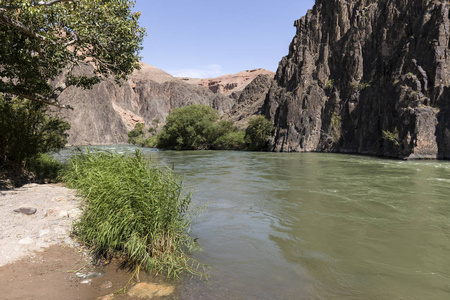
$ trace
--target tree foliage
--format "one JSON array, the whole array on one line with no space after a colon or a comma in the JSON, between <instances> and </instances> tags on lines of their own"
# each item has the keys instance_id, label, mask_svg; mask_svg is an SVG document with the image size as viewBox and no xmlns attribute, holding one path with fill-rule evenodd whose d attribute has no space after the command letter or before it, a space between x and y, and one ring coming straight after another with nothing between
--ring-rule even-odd
<instances>
[{"instance_id":1,"label":"tree foliage","mask_svg":"<svg viewBox=\"0 0 450 300\"><path fill-rule=\"evenodd\" d=\"M220 150L246 150L247 146L244 137L245 139L245 131L234 130L225 133L221 136L220 136L213 142L212 147L213 149Z\"/></svg>"},{"instance_id":2,"label":"tree foliage","mask_svg":"<svg viewBox=\"0 0 450 300\"><path fill-rule=\"evenodd\" d=\"M131 11L134 2L127 0L54 0L41 1L27 0L0 0L0 93L18 96L32 100L55 104L60 93L69 86L88 88L106 76L112 75L118 80L124 78L138 66L138 54L145 30L138 25L139 14ZM77 65L87 61L96 67L92 76L78 76L74 70ZM59 86L53 86L50 82L62 73L65 75Z\"/></svg>"},{"instance_id":3,"label":"tree foliage","mask_svg":"<svg viewBox=\"0 0 450 300\"><path fill-rule=\"evenodd\" d=\"M258 151L267 150L268 142L274 128L272 123L263 116L260 115L249 120L249 124L246 130L245 139L248 145L249 150Z\"/></svg>"},{"instance_id":4,"label":"tree foliage","mask_svg":"<svg viewBox=\"0 0 450 300\"><path fill-rule=\"evenodd\" d=\"M136 123L135 126L135 128L128 133L128 143L132 144L136 144L138 139L143 137L144 133L144 129L145 125L144 123Z\"/></svg>"},{"instance_id":5,"label":"tree foliage","mask_svg":"<svg viewBox=\"0 0 450 300\"><path fill-rule=\"evenodd\" d=\"M188 150L209 149L213 141L217 134L214 124L218 119L219 115L217 111L206 105L191 105L180 108L175 108L167 117L165 126L163 128L158 137L158 147L165 149Z\"/></svg>"},{"instance_id":6,"label":"tree foliage","mask_svg":"<svg viewBox=\"0 0 450 300\"><path fill-rule=\"evenodd\" d=\"M249 125L245 131L240 131L231 120L222 120L218 121L219 116L218 111L206 105L191 105L180 108L176 108L170 113L162 130L159 134L138 144L142 146L158 147L164 149L187 150L199 150L203 149L222 150L243 150L262 151L267 149L268 140L273 130L273 124L263 116L259 116L255 117L249 121ZM142 132L136 129L130 132L130 137ZM138 139L133 137L129 142Z\"/></svg>"},{"instance_id":7,"label":"tree foliage","mask_svg":"<svg viewBox=\"0 0 450 300\"><path fill-rule=\"evenodd\" d=\"M67 136L66 131L70 128L69 124L57 118L48 116L47 111L48 106L41 103L21 99L4 97L0 94L0 168L9 167L8 165L23 165L35 159L39 154L59 149L65 146L67 142Z\"/></svg>"}]
</instances>

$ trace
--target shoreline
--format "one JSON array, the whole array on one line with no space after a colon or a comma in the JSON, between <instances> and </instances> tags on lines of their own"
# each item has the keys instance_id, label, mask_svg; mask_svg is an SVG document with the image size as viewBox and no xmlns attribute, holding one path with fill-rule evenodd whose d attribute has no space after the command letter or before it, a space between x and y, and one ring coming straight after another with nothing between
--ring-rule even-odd
<instances>
[{"instance_id":1,"label":"shoreline","mask_svg":"<svg viewBox=\"0 0 450 300\"><path fill-rule=\"evenodd\" d=\"M113 262L107 266L95 267L90 264L91 260L84 249L70 237L72 223L81 213L79 207L82 200L76 196L76 192L59 184L27 184L22 187L10 190L0 191L0 225L2 229L0 233L0 293L3 299L41 299L45 300L74 299L136 299L131 292L139 286L145 286L144 291L139 291L145 299L158 298L171 295L175 288L162 276L152 275L141 273L140 278L143 283L138 284L130 289L127 294L113 294L128 284L131 274L125 270L119 269L119 262ZM91 273L97 273L94 277L87 276ZM168 294L161 294L165 290Z\"/></svg>"}]
</instances>

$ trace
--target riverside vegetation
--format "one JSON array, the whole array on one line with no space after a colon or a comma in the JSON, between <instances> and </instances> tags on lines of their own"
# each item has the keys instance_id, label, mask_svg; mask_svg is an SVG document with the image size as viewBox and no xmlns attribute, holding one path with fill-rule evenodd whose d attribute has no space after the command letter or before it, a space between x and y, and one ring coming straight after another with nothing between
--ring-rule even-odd
<instances>
[{"instance_id":1,"label":"riverside vegetation","mask_svg":"<svg viewBox=\"0 0 450 300\"><path fill-rule=\"evenodd\" d=\"M126 0L96 0L34 1L10 0L3 1L0 10L0 170L0 189L3 185L12 186L29 181L46 181L46 178L36 178L37 174L49 173L38 169L50 162L43 154L63 147L67 142L66 132L70 127L68 123L48 114L48 107L70 108L70 103L60 104L60 95L70 88L81 88L88 89L105 78L112 77L117 81L125 79L135 68L139 67L139 52L146 29L139 26L140 13L133 11L134 2ZM94 67L90 74L80 73L79 67L88 63Z\"/></svg>"},{"instance_id":2,"label":"riverside vegetation","mask_svg":"<svg viewBox=\"0 0 450 300\"><path fill-rule=\"evenodd\" d=\"M57 162L45 153L63 148L66 143L69 124L59 119L47 115L47 105L27 100L0 96L0 169L2 177L10 180L9 186L15 186L28 181L41 182L62 181L85 197L84 214L74 225L73 230L80 240L90 247L95 258L115 255L122 256L129 267L137 272L141 269L163 273L170 277L177 277L183 270L195 276L203 276L202 266L189 258L186 254L195 248L195 244L189 234L190 221L194 215L189 208L191 198L190 194L183 194L181 181L176 178L168 168L160 168L138 153L133 156L129 156L107 153L97 153L77 154L65 165ZM0 180L0 184L7 185L4 180Z\"/></svg>"},{"instance_id":3,"label":"riverside vegetation","mask_svg":"<svg viewBox=\"0 0 450 300\"><path fill-rule=\"evenodd\" d=\"M0 180L5 179L9 179L9 185L14 186L27 181L41 182L56 181L58 171L60 166L45 153L63 148L67 142L67 130L71 127L68 123L47 114L48 106L40 103L22 99L4 96L0 94ZM4 184L6 180L2 180L0 185Z\"/></svg>"},{"instance_id":4,"label":"riverside vegetation","mask_svg":"<svg viewBox=\"0 0 450 300\"><path fill-rule=\"evenodd\" d=\"M248 126L245 131L239 130L232 121L224 120L219 120L219 115L218 111L206 105L195 105L197 104L174 109L168 116L166 122L162 130L157 133L155 127L150 127L146 132L144 123L137 123L134 128L129 134L129 143L146 147L154 147L163 149L184 150L203 150L207 149L216 150L240 150L263 151L267 149L269 138L273 130L273 124L262 115L250 119Z\"/></svg>"},{"instance_id":5,"label":"riverside vegetation","mask_svg":"<svg viewBox=\"0 0 450 300\"><path fill-rule=\"evenodd\" d=\"M138 273L140 269L165 274L169 277L178 277L184 270L194 276L204 277L203 266L187 256L187 253L196 248L195 242L189 234L190 223L197 213L190 208L191 194L183 193L181 181L167 168L158 167L138 151L133 155L120 155L116 153L92 152L77 154L72 158L64 172L63 179L69 187L77 189L85 198L83 215L74 225L74 232L79 239L91 248L95 258L106 258L119 255L125 259L123 264Z\"/></svg>"},{"instance_id":6,"label":"riverside vegetation","mask_svg":"<svg viewBox=\"0 0 450 300\"><path fill-rule=\"evenodd\" d=\"M132 12L133 1L112 0L98 1L27 1L11 0L0 9L0 41L0 135L0 188L13 186L22 182L11 180L15 171L25 176L24 181L37 181L62 180L85 196L84 214L74 225L74 231L85 244L91 247L96 258L119 255L125 258L126 265L137 272L141 269L163 273L170 277L175 277L185 270L195 276L203 276L202 266L188 257L187 253L195 248L195 243L189 235L189 226L194 214L189 208L191 196L182 192L181 182L167 169L157 167L139 153L133 156L125 156L116 154L92 153L76 155L65 167L48 157L45 152L61 149L67 142L67 132L69 124L48 114L48 105L63 108L70 108L70 103L62 105L59 101L60 95L70 88L89 88L110 76L118 81L126 78L138 65L138 55L145 32L138 24L140 13ZM218 112L195 105L187 115L181 108L182 123L178 122L175 109L163 130L152 138L158 146L170 149L241 149L262 150L251 147L264 143L254 143L253 138L258 136L258 127L242 133L229 121L218 121ZM79 74L77 67L89 62L94 68L92 74ZM173 128L186 128L181 137ZM141 136L144 128L137 127L137 134L134 138Z\"/></svg>"},{"instance_id":7,"label":"riverside vegetation","mask_svg":"<svg viewBox=\"0 0 450 300\"><path fill-rule=\"evenodd\" d=\"M127 265L138 272L142 269L166 273L170 277L178 276L184 269L194 275L203 276L199 265L185 255L196 246L189 236L189 226L192 215L189 209L190 195L182 193L181 182L173 176L170 170L153 165L139 153L134 156L93 153L76 155L65 167L57 163L44 153L62 148L67 142L68 123L48 114L48 107L70 108L70 103L62 105L59 100L60 95L69 88L88 88L111 76L117 81L126 80L128 75L139 66L138 60L145 29L139 26L140 13L132 10L134 2L126 0L46 1L32 1L10 0L0 10L0 188L11 187L30 181L62 180L85 196L84 214L74 227L74 231L87 245L91 246L96 257L118 254L124 257ZM78 67L88 63L94 67L92 74L80 74Z\"/></svg>"}]
</instances>

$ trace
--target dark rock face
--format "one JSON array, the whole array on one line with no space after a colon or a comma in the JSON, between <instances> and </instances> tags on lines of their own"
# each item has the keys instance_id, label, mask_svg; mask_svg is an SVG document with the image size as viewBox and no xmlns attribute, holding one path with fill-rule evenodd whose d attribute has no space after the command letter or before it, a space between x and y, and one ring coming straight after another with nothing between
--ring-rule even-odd
<instances>
[{"instance_id":1,"label":"dark rock face","mask_svg":"<svg viewBox=\"0 0 450 300\"><path fill-rule=\"evenodd\" d=\"M129 86L123 85L120 87L109 81L105 81L96 85L90 90L84 90L76 88L68 88L60 97L62 103L71 105L74 109L72 110L61 110L58 114L71 124L68 141L69 145L85 145L114 144L125 143L128 138L127 134L128 132L127 127L114 107L117 98L121 95L120 102L131 101L132 97L132 92Z\"/></svg>"},{"instance_id":2,"label":"dark rock face","mask_svg":"<svg viewBox=\"0 0 450 300\"><path fill-rule=\"evenodd\" d=\"M290 46L288 55L282 59L264 105L264 113L273 120L276 128L271 145L272 151L335 151L406 158L431 158L450 159L450 53L449 49L450 35L449 4L445 1L409 0L369 0L355 1L333 0L317 0L315 6L301 19L295 22L297 32Z\"/></svg>"},{"instance_id":3,"label":"dark rock face","mask_svg":"<svg viewBox=\"0 0 450 300\"><path fill-rule=\"evenodd\" d=\"M223 118L231 120L241 129L245 129L248 125L249 119L253 116L261 115L262 111L262 108L273 79L273 75L258 75L251 83L246 86L237 99L237 101L229 112L223 116Z\"/></svg>"}]
</instances>

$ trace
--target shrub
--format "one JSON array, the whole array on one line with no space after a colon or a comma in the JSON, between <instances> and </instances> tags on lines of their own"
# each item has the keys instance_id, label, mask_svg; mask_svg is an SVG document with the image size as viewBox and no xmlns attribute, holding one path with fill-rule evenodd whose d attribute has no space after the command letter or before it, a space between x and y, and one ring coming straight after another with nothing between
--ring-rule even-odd
<instances>
[{"instance_id":1,"label":"shrub","mask_svg":"<svg viewBox=\"0 0 450 300\"><path fill-rule=\"evenodd\" d=\"M219 113L212 108L206 105L192 105L179 108L175 108L168 116L164 127L158 136L158 147L165 149L187 150L208 149L212 143L216 135L214 124L218 119Z\"/></svg>"},{"instance_id":2,"label":"shrub","mask_svg":"<svg viewBox=\"0 0 450 300\"><path fill-rule=\"evenodd\" d=\"M214 141L212 147L217 150L245 150L246 148L245 137L245 131L232 131L234 132L229 132L224 135L220 136L219 138Z\"/></svg>"},{"instance_id":3,"label":"shrub","mask_svg":"<svg viewBox=\"0 0 450 300\"><path fill-rule=\"evenodd\" d=\"M338 147L341 141L342 135L342 117L334 111L331 118L330 131L331 136L334 144L334 148Z\"/></svg>"},{"instance_id":4,"label":"shrub","mask_svg":"<svg viewBox=\"0 0 450 300\"><path fill-rule=\"evenodd\" d=\"M57 150L64 147L67 142L67 130L71 127L68 123L56 118L47 115L47 108L44 104L16 98L10 98L0 95L0 168L15 165L25 165L29 162L37 158L39 154Z\"/></svg>"},{"instance_id":5,"label":"shrub","mask_svg":"<svg viewBox=\"0 0 450 300\"><path fill-rule=\"evenodd\" d=\"M128 135L128 143L133 144L137 144L139 139L143 137L144 135L144 131L145 124L143 123L136 123L134 129L129 132Z\"/></svg>"},{"instance_id":6,"label":"shrub","mask_svg":"<svg viewBox=\"0 0 450 300\"><path fill-rule=\"evenodd\" d=\"M145 158L138 152L133 156L126 156L115 153L89 153L79 154L72 158L64 175L64 180L70 187L78 190L86 199L82 217L74 224L74 232L87 246L91 247L94 257L98 258L105 257L115 254L125 257L125 264L133 269L139 270L141 267L147 271L155 271L165 274L170 277L177 277L181 272L186 271L194 275L203 276L198 268L199 264L187 257L186 252L195 248L195 243L188 233L192 216L189 207L191 200L190 194L183 195L181 182L172 173L170 169L160 168Z\"/></svg>"},{"instance_id":7,"label":"shrub","mask_svg":"<svg viewBox=\"0 0 450 300\"><path fill-rule=\"evenodd\" d=\"M248 145L249 150L256 151L261 151L267 149L269 137L270 137L274 128L271 122L264 117L260 115L249 120L249 124L246 130L245 135L245 140Z\"/></svg>"},{"instance_id":8,"label":"shrub","mask_svg":"<svg viewBox=\"0 0 450 300\"><path fill-rule=\"evenodd\" d=\"M153 148L157 147L158 139L156 132L157 129L153 127L150 127L147 131L148 134L144 131L145 125L144 123L138 123L134 126L136 127L128 133L128 143L142 147L149 147Z\"/></svg>"},{"instance_id":9,"label":"shrub","mask_svg":"<svg viewBox=\"0 0 450 300\"><path fill-rule=\"evenodd\" d=\"M370 82L362 82L360 86L360 89L361 91L367 88L371 87L371 86Z\"/></svg>"},{"instance_id":10,"label":"shrub","mask_svg":"<svg viewBox=\"0 0 450 300\"><path fill-rule=\"evenodd\" d=\"M332 90L332 89L334 85L334 79L329 79L331 80L328 80L325 86L325 90Z\"/></svg>"},{"instance_id":11,"label":"shrub","mask_svg":"<svg viewBox=\"0 0 450 300\"><path fill-rule=\"evenodd\" d=\"M160 120L158 119L154 119L150 122L154 125L152 126L158 127L160 122Z\"/></svg>"},{"instance_id":12,"label":"shrub","mask_svg":"<svg viewBox=\"0 0 450 300\"><path fill-rule=\"evenodd\" d=\"M140 146L144 147L155 148L157 147L158 139L158 137L156 136L150 136L144 140Z\"/></svg>"},{"instance_id":13,"label":"shrub","mask_svg":"<svg viewBox=\"0 0 450 300\"><path fill-rule=\"evenodd\" d=\"M398 131L397 127L391 132L392 131L383 130L382 133L382 138L385 140L391 141L393 143L397 146L401 146L400 145L399 131Z\"/></svg>"}]
</instances>

